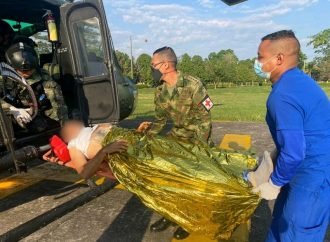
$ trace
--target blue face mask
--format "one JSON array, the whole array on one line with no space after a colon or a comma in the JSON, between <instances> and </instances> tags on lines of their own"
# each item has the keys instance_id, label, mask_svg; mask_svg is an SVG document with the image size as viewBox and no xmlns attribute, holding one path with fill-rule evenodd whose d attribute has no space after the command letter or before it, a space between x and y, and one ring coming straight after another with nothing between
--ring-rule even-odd
<instances>
[{"instance_id":1,"label":"blue face mask","mask_svg":"<svg viewBox=\"0 0 330 242\"><path fill-rule=\"evenodd\" d=\"M271 76L271 73L278 67L276 66L272 71L268 72L263 71L262 67L273 58L277 56L274 56L270 58L264 63L262 63L257 59L255 60L254 67L255 72L259 77L269 80Z\"/></svg>"}]
</instances>

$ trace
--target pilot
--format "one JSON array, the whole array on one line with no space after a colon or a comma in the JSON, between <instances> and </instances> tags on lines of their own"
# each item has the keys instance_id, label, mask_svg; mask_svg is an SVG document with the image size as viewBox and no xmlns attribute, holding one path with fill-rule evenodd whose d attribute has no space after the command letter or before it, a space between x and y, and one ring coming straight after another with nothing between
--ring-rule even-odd
<instances>
[{"instance_id":1,"label":"pilot","mask_svg":"<svg viewBox=\"0 0 330 242\"><path fill-rule=\"evenodd\" d=\"M20 126L26 126L27 129L32 132L40 132L45 130L54 126L58 126L58 122L61 123L67 119L67 108L64 102L63 94L59 85L55 81L51 80L49 75L46 71L39 69L37 54L32 46L22 42L18 42L9 47L5 54L6 60L27 82L33 90L37 100L39 112L35 119L31 119L31 113L30 109L31 105L31 98L27 89L16 86L11 88L10 92L5 95L4 101L11 105L10 109L15 119Z\"/></svg>"}]
</instances>

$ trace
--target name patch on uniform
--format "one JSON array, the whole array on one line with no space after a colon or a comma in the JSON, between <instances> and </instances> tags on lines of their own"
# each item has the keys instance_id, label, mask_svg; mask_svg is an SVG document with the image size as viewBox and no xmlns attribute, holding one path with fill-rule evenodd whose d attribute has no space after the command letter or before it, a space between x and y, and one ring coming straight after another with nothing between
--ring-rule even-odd
<instances>
[{"instance_id":1,"label":"name patch on uniform","mask_svg":"<svg viewBox=\"0 0 330 242\"><path fill-rule=\"evenodd\" d=\"M201 103L204 108L208 111L211 110L211 109L214 105L212 101L208 95L207 94Z\"/></svg>"}]
</instances>

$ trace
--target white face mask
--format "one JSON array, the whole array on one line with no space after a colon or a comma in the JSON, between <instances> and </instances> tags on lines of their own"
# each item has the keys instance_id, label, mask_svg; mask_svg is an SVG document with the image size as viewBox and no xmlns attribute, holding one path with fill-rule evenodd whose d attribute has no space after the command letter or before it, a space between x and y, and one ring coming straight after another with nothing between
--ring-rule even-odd
<instances>
[{"instance_id":1,"label":"white face mask","mask_svg":"<svg viewBox=\"0 0 330 242\"><path fill-rule=\"evenodd\" d=\"M262 63L257 59L255 60L254 67L255 73L262 78L266 78L265 79L269 80L271 76L271 74L275 69L276 71L277 66L275 67L274 68L272 71L268 72L263 71L262 67L272 59L277 56L275 54L273 57L269 58L266 62Z\"/></svg>"}]
</instances>

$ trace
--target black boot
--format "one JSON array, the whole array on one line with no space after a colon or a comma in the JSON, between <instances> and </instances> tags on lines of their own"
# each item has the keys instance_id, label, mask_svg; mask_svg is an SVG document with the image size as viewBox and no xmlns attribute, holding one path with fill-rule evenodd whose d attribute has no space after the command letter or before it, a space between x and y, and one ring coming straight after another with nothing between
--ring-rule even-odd
<instances>
[{"instance_id":1,"label":"black boot","mask_svg":"<svg viewBox=\"0 0 330 242\"><path fill-rule=\"evenodd\" d=\"M176 231L174 232L173 237L177 240L182 240L188 237L189 235L190 234L181 227L178 227Z\"/></svg>"},{"instance_id":2,"label":"black boot","mask_svg":"<svg viewBox=\"0 0 330 242\"><path fill-rule=\"evenodd\" d=\"M172 225L173 225L175 224L165 218L164 217L154 223L150 226L150 230L153 232L158 232L166 230L166 229Z\"/></svg>"}]
</instances>

